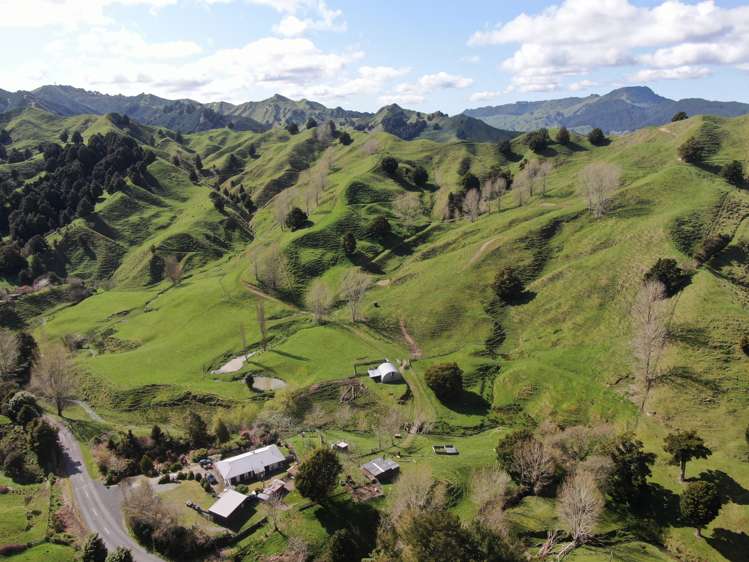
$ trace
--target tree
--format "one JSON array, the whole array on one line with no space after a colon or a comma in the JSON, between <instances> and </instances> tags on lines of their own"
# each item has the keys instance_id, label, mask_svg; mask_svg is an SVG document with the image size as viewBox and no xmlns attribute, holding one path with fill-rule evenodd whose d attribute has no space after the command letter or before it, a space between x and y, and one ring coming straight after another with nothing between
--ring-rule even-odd
<instances>
[{"instance_id":1,"label":"tree","mask_svg":"<svg viewBox=\"0 0 749 562\"><path fill-rule=\"evenodd\" d=\"M72 144L79 145L83 143L83 138L80 132L79 131L75 131L72 135L71 140Z\"/></svg>"},{"instance_id":2,"label":"tree","mask_svg":"<svg viewBox=\"0 0 749 562\"><path fill-rule=\"evenodd\" d=\"M340 291L343 297L347 302L350 309L352 322L357 322L359 319L359 310L364 297L371 284L371 280L369 276L355 269L349 271L343 279Z\"/></svg>"},{"instance_id":3,"label":"tree","mask_svg":"<svg viewBox=\"0 0 749 562\"><path fill-rule=\"evenodd\" d=\"M266 500L262 502L262 509L268 520L272 523L274 531L279 531L278 523L281 510L283 507L283 503L281 495L277 494L271 494Z\"/></svg>"},{"instance_id":4,"label":"tree","mask_svg":"<svg viewBox=\"0 0 749 562\"><path fill-rule=\"evenodd\" d=\"M347 232L343 235L341 244L344 252L348 257L356 253L357 245L356 239L351 232Z\"/></svg>"},{"instance_id":5,"label":"tree","mask_svg":"<svg viewBox=\"0 0 749 562\"><path fill-rule=\"evenodd\" d=\"M285 224L291 231L295 231L305 227L308 221L308 215L298 207L294 206L285 217Z\"/></svg>"},{"instance_id":6,"label":"tree","mask_svg":"<svg viewBox=\"0 0 749 562\"><path fill-rule=\"evenodd\" d=\"M563 126L558 130L556 138L556 142L562 145L568 145L571 139L570 134L567 128Z\"/></svg>"},{"instance_id":7,"label":"tree","mask_svg":"<svg viewBox=\"0 0 749 562\"><path fill-rule=\"evenodd\" d=\"M40 417L35 417L27 426L30 447L36 453L40 466L44 468L48 473L52 473L58 468L62 454L62 450L58 435L58 429Z\"/></svg>"},{"instance_id":8,"label":"tree","mask_svg":"<svg viewBox=\"0 0 749 562\"><path fill-rule=\"evenodd\" d=\"M377 238L382 239L386 238L392 231L391 226L386 216L382 215L378 215L373 219L368 228L368 232L370 236Z\"/></svg>"},{"instance_id":9,"label":"tree","mask_svg":"<svg viewBox=\"0 0 749 562\"><path fill-rule=\"evenodd\" d=\"M28 416L28 412L35 413L32 417L39 417L41 414L41 409L38 404L36 397L28 391L20 391L13 394L13 396L8 400L6 408L8 417L20 424L24 425L29 422ZM27 413L23 414L25 410Z\"/></svg>"},{"instance_id":10,"label":"tree","mask_svg":"<svg viewBox=\"0 0 749 562\"><path fill-rule=\"evenodd\" d=\"M595 146L601 146L606 143L608 139L600 128L593 128L588 134L588 138L589 142Z\"/></svg>"},{"instance_id":11,"label":"tree","mask_svg":"<svg viewBox=\"0 0 749 562\"><path fill-rule=\"evenodd\" d=\"M479 190L481 186L481 183L478 177L472 173L467 173L461 177L461 186L464 193L467 193L471 190Z\"/></svg>"},{"instance_id":12,"label":"tree","mask_svg":"<svg viewBox=\"0 0 749 562\"><path fill-rule=\"evenodd\" d=\"M458 399L461 397L463 390L463 373L457 363L448 363L436 364L429 367L425 373L424 377L427 384L441 401L446 401Z\"/></svg>"},{"instance_id":13,"label":"tree","mask_svg":"<svg viewBox=\"0 0 749 562\"><path fill-rule=\"evenodd\" d=\"M549 449L541 442L532 438L520 441L514 446L509 472L518 482L526 492L538 495L552 483L555 477L556 465Z\"/></svg>"},{"instance_id":14,"label":"tree","mask_svg":"<svg viewBox=\"0 0 749 562\"><path fill-rule=\"evenodd\" d=\"M434 561L443 560L447 561L474 560L475 547L469 533L462 526L457 516L447 511L441 510L431 510L419 513L411 519L402 531L402 538L412 557L408 559L423 561Z\"/></svg>"},{"instance_id":15,"label":"tree","mask_svg":"<svg viewBox=\"0 0 749 562\"><path fill-rule=\"evenodd\" d=\"M14 375L17 367L20 354L19 337L13 332L6 329L0 328L0 379L7 379Z\"/></svg>"},{"instance_id":16,"label":"tree","mask_svg":"<svg viewBox=\"0 0 749 562\"><path fill-rule=\"evenodd\" d=\"M706 459L713 453L710 449L704 445L703 439L693 430L689 431L678 430L666 436L664 443L664 451L672 455L669 464L680 466L680 472L679 481L684 483L686 466L688 462L694 459Z\"/></svg>"},{"instance_id":17,"label":"tree","mask_svg":"<svg viewBox=\"0 0 749 562\"><path fill-rule=\"evenodd\" d=\"M717 487L713 483L701 481L690 483L680 499L680 509L683 519L694 527L696 536L701 537L701 530L714 519L716 518L719 513L722 506L722 499Z\"/></svg>"},{"instance_id":18,"label":"tree","mask_svg":"<svg viewBox=\"0 0 749 562\"><path fill-rule=\"evenodd\" d=\"M330 493L335 486L339 475L342 470L342 466L335 452L328 448L322 447L313 452L310 457L300 464L295 481L296 488L302 496L318 503L322 502Z\"/></svg>"},{"instance_id":19,"label":"tree","mask_svg":"<svg viewBox=\"0 0 749 562\"><path fill-rule=\"evenodd\" d=\"M469 189L466 193L463 199L463 212L469 216L471 222L475 222L480 214L481 204L481 195L479 189Z\"/></svg>"},{"instance_id":20,"label":"tree","mask_svg":"<svg viewBox=\"0 0 749 562\"><path fill-rule=\"evenodd\" d=\"M106 558L106 562L133 562L134 560L132 554L130 550L123 547L118 547L108 554Z\"/></svg>"},{"instance_id":21,"label":"tree","mask_svg":"<svg viewBox=\"0 0 749 562\"><path fill-rule=\"evenodd\" d=\"M318 278L311 284L306 296L306 302L307 306L313 313L315 320L318 324L322 323L333 303L334 297L332 293L325 282Z\"/></svg>"},{"instance_id":22,"label":"tree","mask_svg":"<svg viewBox=\"0 0 749 562\"><path fill-rule=\"evenodd\" d=\"M187 427L188 440L193 448L198 448L206 446L210 441L206 423L200 415L195 412L190 412L188 416Z\"/></svg>"},{"instance_id":23,"label":"tree","mask_svg":"<svg viewBox=\"0 0 749 562\"><path fill-rule=\"evenodd\" d=\"M103 562L107 559L108 551L104 543L104 542L98 534L94 533L87 536L82 549L82 562Z\"/></svg>"},{"instance_id":24,"label":"tree","mask_svg":"<svg viewBox=\"0 0 749 562\"><path fill-rule=\"evenodd\" d=\"M735 160L725 165L721 168L720 175L729 183L737 187L741 187L745 182L743 164L739 161Z\"/></svg>"},{"instance_id":25,"label":"tree","mask_svg":"<svg viewBox=\"0 0 749 562\"><path fill-rule=\"evenodd\" d=\"M345 146L349 145L353 142L353 138L351 136L347 131L343 131L339 136L338 139L341 144Z\"/></svg>"},{"instance_id":26,"label":"tree","mask_svg":"<svg viewBox=\"0 0 749 562\"><path fill-rule=\"evenodd\" d=\"M194 159L194 165L196 170L201 171L203 170L203 165L202 160L199 154L196 154L196 155Z\"/></svg>"},{"instance_id":27,"label":"tree","mask_svg":"<svg viewBox=\"0 0 749 562\"><path fill-rule=\"evenodd\" d=\"M476 519L496 532L502 532L504 528L504 506L510 494L512 481L508 473L499 466L493 466L476 470L472 475L469 487L471 500L477 507Z\"/></svg>"},{"instance_id":28,"label":"tree","mask_svg":"<svg viewBox=\"0 0 749 562\"><path fill-rule=\"evenodd\" d=\"M83 196L80 200L76 208L76 212L77 216L83 218L87 217L93 213L95 208L93 203L87 196Z\"/></svg>"},{"instance_id":29,"label":"tree","mask_svg":"<svg viewBox=\"0 0 749 562\"><path fill-rule=\"evenodd\" d=\"M175 286L179 285L182 279L183 275L183 268L181 262L173 255L168 255L164 262L165 264L165 273L172 283Z\"/></svg>"},{"instance_id":30,"label":"tree","mask_svg":"<svg viewBox=\"0 0 749 562\"><path fill-rule=\"evenodd\" d=\"M503 140L497 144L497 149L498 153L508 159L512 158L514 156L511 142L508 140Z\"/></svg>"},{"instance_id":31,"label":"tree","mask_svg":"<svg viewBox=\"0 0 749 562\"><path fill-rule=\"evenodd\" d=\"M306 123L306 129L311 129L317 127L318 125L317 121L312 117L309 117Z\"/></svg>"},{"instance_id":32,"label":"tree","mask_svg":"<svg viewBox=\"0 0 749 562\"><path fill-rule=\"evenodd\" d=\"M481 190L482 196L486 201L489 206L489 210L491 210L491 202L496 200L497 212L501 209L501 198L508 189L508 177L504 172L496 175L492 176L485 180Z\"/></svg>"},{"instance_id":33,"label":"tree","mask_svg":"<svg viewBox=\"0 0 749 562\"><path fill-rule=\"evenodd\" d=\"M229 441L231 436L227 427L223 420L219 418L215 426L215 433L217 441L221 444L225 443Z\"/></svg>"},{"instance_id":34,"label":"tree","mask_svg":"<svg viewBox=\"0 0 749 562\"><path fill-rule=\"evenodd\" d=\"M655 264L647 271L644 277L646 282L658 282L662 284L665 292L665 296L670 297L674 295L689 284L691 280L690 276L687 272L680 268L675 260L671 258L659 258Z\"/></svg>"},{"instance_id":35,"label":"tree","mask_svg":"<svg viewBox=\"0 0 749 562\"><path fill-rule=\"evenodd\" d=\"M393 177L397 174L398 170L398 162L394 157L388 156L382 159L381 163L381 167L384 172L389 176Z\"/></svg>"},{"instance_id":36,"label":"tree","mask_svg":"<svg viewBox=\"0 0 749 562\"><path fill-rule=\"evenodd\" d=\"M619 167L605 162L595 162L586 166L580 174L580 182L582 191L587 200L588 208L596 219L603 216L608 212L614 192L619 188L621 180L621 171Z\"/></svg>"},{"instance_id":37,"label":"tree","mask_svg":"<svg viewBox=\"0 0 749 562\"><path fill-rule=\"evenodd\" d=\"M220 193L216 191L212 191L209 196L216 210L221 213L225 210L225 201L223 197Z\"/></svg>"},{"instance_id":38,"label":"tree","mask_svg":"<svg viewBox=\"0 0 749 562\"><path fill-rule=\"evenodd\" d=\"M540 153L547 149L550 142L550 137L546 128L542 128L538 130L530 133L526 136L526 142L529 148L535 153Z\"/></svg>"},{"instance_id":39,"label":"tree","mask_svg":"<svg viewBox=\"0 0 749 562\"><path fill-rule=\"evenodd\" d=\"M138 465L141 473L147 476L151 475L154 469L154 465L153 460L148 454L144 454L141 458Z\"/></svg>"},{"instance_id":40,"label":"tree","mask_svg":"<svg viewBox=\"0 0 749 562\"><path fill-rule=\"evenodd\" d=\"M525 291L525 287L523 281L518 275L513 267L508 266L498 271L492 284L492 289L497 298L504 303L509 304L516 302L521 298Z\"/></svg>"},{"instance_id":41,"label":"tree","mask_svg":"<svg viewBox=\"0 0 749 562\"><path fill-rule=\"evenodd\" d=\"M651 467L654 463L656 458L655 454L643 451L643 443L630 435L624 435L617 440L611 448L610 455L613 465L608 481L607 489L614 500L631 505L637 504L647 489L647 480L651 474Z\"/></svg>"},{"instance_id":42,"label":"tree","mask_svg":"<svg viewBox=\"0 0 749 562\"><path fill-rule=\"evenodd\" d=\"M565 480L559 493L558 510L559 517L564 527L570 534L572 538L572 544L565 548L571 549L585 544L593 537L593 531L599 522L604 506L604 499L593 476L589 472L579 470Z\"/></svg>"},{"instance_id":43,"label":"tree","mask_svg":"<svg viewBox=\"0 0 749 562\"><path fill-rule=\"evenodd\" d=\"M292 135L295 135L299 133L299 126L294 122L290 122L285 127L288 133Z\"/></svg>"},{"instance_id":44,"label":"tree","mask_svg":"<svg viewBox=\"0 0 749 562\"><path fill-rule=\"evenodd\" d=\"M361 558L354 538L351 532L346 528L336 530L332 535L328 541L321 557L317 559L320 562L347 562Z\"/></svg>"},{"instance_id":45,"label":"tree","mask_svg":"<svg viewBox=\"0 0 749 562\"><path fill-rule=\"evenodd\" d=\"M292 211L293 207L289 191L285 191L280 193L273 199L272 208L273 217L278 225L283 229L287 226L287 219Z\"/></svg>"},{"instance_id":46,"label":"tree","mask_svg":"<svg viewBox=\"0 0 749 562\"><path fill-rule=\"evenodd\" d=\"M417 166L413 171L412 176L414 184L420 187L424 187L426 184L429 178L427 170L422 166Z\"/></svg>"},{"instance_id":47,"label":"tree","mask_svg":"<svg viewBox=\"0 0 749 562\"><path fill-rule=\"evenodd\" d=\"M701 142L695 137L691 137L681 145L678 147L677 151L680 158L685 162L692 164L700 163L705 158L705 148Z\"/></svg>"},{"instance_id":48,"label":"tree","mask_svg":"<svg viewBox=\"0 0 749 562\"><path fill-rule=\"evenodd\" d=\"M74 396L73 395L76 386L75 381L75 373L72 359L66 348L60 344L52 344L48 343L41 348L38 360L32 369L31 386L42 396L48 399L55 405L58 416L62 416L63 409Z\"/></svg>"},{"instance_id":49,"label":"tree","mask_svg":"<svg viewBox=\"0 0 749 562\"><path fill-rule=\"evenodd\" d=\"M680 112L675 113L670 121L675 122L688 119L688 115L687 113L683 111L678 111Z\"/></svg>"},{"instance_id":50,"label":"tree","mask_svg":"<svg viewBox=\"0 0 749 562\"><path fill-rule=\"evenodd\" d=\"M413 226L418 220L424 216L424 212L419 195L416 193L404 192L393 200L393 211L398 219L408 226Z\"/></svg>"},{"instance_id":51,"label":"tree","mask_svg":"<svg viewBox=\"0 0 749 562\"><path fill-rule=\"evenodd\" d=\"M666 332L665 317L662 303L665 293L663 286L659 281L647 281L637 295L631 313L632 318L633 334L632 346L636 362L635 372L638 389L641 396L640 411L643 412L651 390L659 375L658 363L666 344Z\"/></svg>"},{"instance_id":52,"label":"tree","mask_svg":"<svg viewBox=\"0 0 749 562\"><path fill-rule=\"evenodd\" d=\"M69 133L67 129L64 129L60 134L58 138L63 143L67 143L67 142L69 138Z\"/></svg>"}]
</instances>

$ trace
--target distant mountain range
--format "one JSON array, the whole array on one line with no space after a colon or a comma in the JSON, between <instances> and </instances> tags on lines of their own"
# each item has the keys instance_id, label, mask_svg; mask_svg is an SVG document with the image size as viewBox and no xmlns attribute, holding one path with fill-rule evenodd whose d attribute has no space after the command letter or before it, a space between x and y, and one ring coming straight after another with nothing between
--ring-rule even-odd
<instances>
[{"instance_id":1,"label":"distant mountain range","mask_svg":"<svg viewBox=\"0 0 749 562\"><path fill-rule=\"evenodd\" d=\"M698 99L671 100L656 94L648 87L632 87L617 89L607 94L533 102L523 102L465 110L462 114L451 116L441 112L427 113L405 109L395 104L385 106L375 113L353 111L339 107L329 108L319 103L304 99L296 101L277 94L263 101L234 104L224 102L202 103L189 99L171 100L148 94L133 96L109 95L68 86L43 86L31 91L11 92L0 90L0 114L33 106L61 116L116 113L125 114L143 124L163 127L182 132L193 132L226 127L242 130L261 131L293 122L303 126L310 117L319 122L330 120L362 130L382 130L407 140L425 138L439 141L464 140L479 142L495 142L516 136L515 132L562 126L583 132L597 126L608 132L623 132L668 122L677 111L686 111L689 115L708 114L730 117L749 113L749 104Z\"/></svg>"},{"instance_id":2,"label":"distant mountain range","mask_svg":"<svg viewBox=\"0 0 749 562\"><path fill-rule=\"evenodd\" d=\"M607 132L624 132L666 123L680 110L690 115L706 114L728 117L733 117L749 113L749 103L711 101L698 98L672 100L658 95L647 87L627 87L614 90L606 95L594 95L533 102L523 102L465 110L462 114L479 119L496 128L523 131L535 130L542 127L565 127L583 132L598 127Z\"/></svg>"}]
</instances>

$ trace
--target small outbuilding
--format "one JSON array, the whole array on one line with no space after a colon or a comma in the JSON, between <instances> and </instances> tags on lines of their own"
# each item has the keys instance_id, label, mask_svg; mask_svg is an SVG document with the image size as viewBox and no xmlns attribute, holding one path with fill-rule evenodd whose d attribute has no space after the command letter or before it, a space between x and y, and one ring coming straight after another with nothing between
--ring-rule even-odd
<instances>
[{"instance_id":1,"label":"small outbuilding","mask_svg":"<svg viewBox=\"0 0 749 562\"><path fill-rule=\"evenodd\" d=\"M235 515L240 512L245 503L249 498L245 495L231 489L227 489L219 495L218 499L208 510L211 516L218 524L228 525Z\"/></svg>"},{"instance_id":2,"label":"small outbuilding","mask_svg":"<svg viewBox=\"0 0 749 562\"><path fill-rule=\"evenodd\" d=\"M262 501L267 501L272 498L280 498L285 496L288 492L285 482L279 479L274 479L268 487L264 488L261 492L257 494L257 498Z\"/></svg>"},{"instance_id":3,"label":"small outbuilding","mask_svg":"<svg viewBox=\"0 0 749 562\"><path fill-rule=\"evenodd\" d=\"M349 448L349 444L347 442L343 441L339 441L331 445L331 448L337 451L342 452L348 452Z\"/></svg>"},{"instance_id":4,"label":"small outbuilding","mask_svg":"<svg viewBox=\"0 0 749 562\"><path fill-rule=\"evenodd\" d=\"M458 450L454 445L448 444L443 445L433 445L433 450L436 454L445 455L455 455L460 454Z\"/></svg>"},{"instance_id":5,"label":"small outbuilding","mask_svg":"<svg viewBox=\"0 0 749 562\"><path fill-rule=\"evenodd\" d=\"M400 372L394 364L386 360L386 361L380 364L377 368L368 370L368 374L371 380L382 383L393 383L402 381L403 378Z\"/></svg>"},{"instance_id":6,"label":"small outbuilding","mask_svg":"<svg viewBox=\"0 0 749 562\"><path fill-rule=\"evenodd\" d=\"M389 481L399 472L400 468L398 464L391 460L378 457L360 466L365 475L371 479L381 482Z\"/></svg>"}]
</instances>

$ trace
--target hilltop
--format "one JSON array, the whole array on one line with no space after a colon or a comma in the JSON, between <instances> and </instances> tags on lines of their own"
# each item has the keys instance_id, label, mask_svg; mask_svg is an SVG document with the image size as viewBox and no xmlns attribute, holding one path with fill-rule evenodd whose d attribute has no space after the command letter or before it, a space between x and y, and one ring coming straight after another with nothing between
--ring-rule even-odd
<instances>
[{"instance_id":1,"label":"hilltop","mask_svg":"<svg viewBox=\"0 0 749 562\"><path fill-rule=\"evenodd\" d=\"M259 131L217 129L181 135L111 115L58 116L35 108L4 115L0 123L12 139L6 149L31 152L22 162L0 162L0 183L21 195L53 169L37 147L78 131L86 144L98 134L141 149L114 192L100 192L92 210L45 234L48 249L40 253L61 277L80 278L93 293L83 300L69 298L70 284L64 282L3 303L0 322L70 343L82 378L83 396L106 422L97 426L78 405L68 408L86 448L96 448L92 436L129 429L146 440L155 423L181 437L190 412L227 424L233 440L271 428L303 458L317 446L346 440L356 456L344 457L345 473L361 479L359 464L380 454L399 459L404 476L425 469L445 486L449 510L468 523L481 509L470 487L475 469L496 465L498 440L521 429L549 439L566 429L582 426L600 431L633 432L656 457L651 478L655 512L634 513L610 501L597 531L607 543L575 549L569 560L593 560L611 556L636 560L668 560L677 553L697 559L734 561L744 552L749 481L746 457L748 362L742 343L749 320L749 194L727 182L716 172L749 149L749 118L694 117L661 127L646 128L596 146L575 132L568 143L551 142L538 155L528 148L528 135L498 135L475 119L421 114L390 105L373 117L371 130L321 124L294 134L282 128ZM290 538L301 538L319 553L335 530L349 528L369 553L374 546L373 519L387 512L399 491L398 484L386 484L383 498L361 504L350 502L346 488L329 504L297 509L306 502L294 491L282 516L284 537L267 525L234 544L233 556L248 561L283 551ZM662 376L641 414L635 388L632 310L647 271L661 259L672 259L688 274L689 282L662 304L668 311L668 343L662 358ZM678 428L698 430L714 455L689 463L689 475L714 479L725 491L726 503L700 539L678 516L679 474L662 449L665 435ZM548 531L559 528L554 489L520 499L502 515L520 542L534 553ZM595 161L618 167L621 181L606 215L592 216L580 191L580 171ZM341 401L358 364L387 358L402 367L407 385L389 386L358 378L365 390L348 404ZM464 390L453 401L441 401L424 380L429 366L454 362L462 369ZM525 289L510 304L497 301L493 285L497 274L511 266ZM497 185L500 178L515 180L512 188L471 209L468 185ZM697 166L681 161L678 148L694 137L705 157ZM346 288L353 271L368 281L360 303L353 307ZM161 496L183 510L189 482ZM283 390L253 389L256 377L282 381ZM545 175L529 186L525 170L547 162ZM460 453L453 457L434 455L433 445L452 443ZM180 279L171 279L165 263L176 256L182 267ZM323 321L317 318L314 295L328 294ZM481 143L462 139L461 126L485 137ZM306 214L304 220L288 221L294 206ZM222 372L221 367L239 357L240 369ZM37 245L23 250L32 267ZM19 280L8 277L1 283L10 291ZM82 156L65 142L71 162Z\"/></svg>"},{"instance_id":2,"label":"hilltop","mask_svg":"<svg viewBox=\"0 0 749 562\"><path fill-rule=\"evenodd\" d=\"M690 115L712 115L728 117L740 116L749 113L749 103L711 101L697 98L673 100L657 95L649 87L622 87L603 95L591 95L584 98L576 97L530 102L518 102L510 104L467 109L463 114L479 119L496 128L523 131L529 131L544 127L550 128L563 126L584 132L596 127L608 132L624 132L668 123L677 112L683 111Z\"/></svg>"}]
</instances>

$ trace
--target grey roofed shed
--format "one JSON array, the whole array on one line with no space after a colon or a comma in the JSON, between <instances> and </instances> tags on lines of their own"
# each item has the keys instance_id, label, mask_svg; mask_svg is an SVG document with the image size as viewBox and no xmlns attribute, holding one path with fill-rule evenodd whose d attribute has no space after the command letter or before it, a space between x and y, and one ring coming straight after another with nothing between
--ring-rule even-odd
<instances>
[{"instance_id":1,"label":"grey roofed shed","mask_svg":"<svg viewBox=\"0 0 749 562\"><path fill-rule=\"evenodd\" d=\"M378 480L385 480L390 478L398 472L400 468L398 464L391 460L378 457L361 466L362 470L372 477Z\"/></svg>"},{"instance_id":2,"label":"grey roofed shed","mask_svg":"<svg viewBox=\"0 0 749 562\"><path fill-rule=\"evenodd\" d=\"M208 510L212 515L222 520L228 520L244 503L249 498L247 496L235 491L235 490L228 489L221 493L218 499Z\"/></svg>"}]
</instances>

